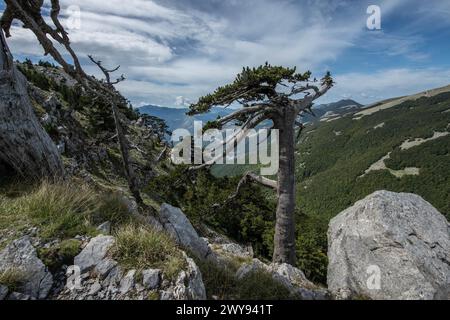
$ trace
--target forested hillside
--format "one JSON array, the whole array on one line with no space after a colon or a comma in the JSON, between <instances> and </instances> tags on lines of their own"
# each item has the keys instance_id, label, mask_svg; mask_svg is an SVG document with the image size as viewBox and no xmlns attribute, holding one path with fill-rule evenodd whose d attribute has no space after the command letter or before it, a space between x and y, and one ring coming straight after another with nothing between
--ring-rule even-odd
<instances>
[{"instance_id":1,"label":"forested hillside","mask_svg":"<svg viewBox=\"0 0 450 320\"><path fill-rule=\"evenodd\" d=\"M450 134L450 91L431 97L423 97L416 100L410 100L393 107L375 112L367 116L359 117L352 113L330 122L324 121L307 127L298 145L296 154L298 163L296 174L298 185L297 192L298 204L302 210L310 214L331 217L354 202L375 190L389 189L393 191L412 192L421 195L449 217L450 213ZM234 176L248 170L250 166L217 166L212 169L216 176ZM384 157L386 168L368 169Z\"/></svg>"},{"instance_id":2,"label":"forested hillside","mask_svg":"<svg viewBox=\"0 0 450 320\"><path fill-rule=\"evenodd\" d=\"M298 159L300 164L297 168L298 192L298 204L306 213L324 216L328 218L333 216L356 201L376 190L385 189L398 192L409 192L421 195L449 218L450 214L450 136L446 135L450 127L450 93L446 92L430 98L424 97L414 101L407 101L397 106L357 119L351 115L335 121L308 128L298 146ZM386 169L366 171L375 163L390 153L390 157L385 160ZM411 140L432 138L435 132L440 133L436 139L412 144L409 148L404 142Z\"/></svg>"},{"instance_id":3,"label":"forested hillside","mask_svg":"<svg viewBox=\"0 0 450 320\"><path fill-rule=\"evenodd\" d=\"M423 97L416 100L409 100L392 107L363 116L351 113L331 121L322 121L307 126L303 133L296 150L297 212L297 253L299 257L299 265L315 280L323 280L326 272L326 255L327 249L326 230L330 219L357 201L377 190L385 189L391 191L416 193L429 202L450 219L450 91L430 97ZM256 167L249 165L215 165L211 171L216 177L237 176Z\"/></svg>"}]
</instances>

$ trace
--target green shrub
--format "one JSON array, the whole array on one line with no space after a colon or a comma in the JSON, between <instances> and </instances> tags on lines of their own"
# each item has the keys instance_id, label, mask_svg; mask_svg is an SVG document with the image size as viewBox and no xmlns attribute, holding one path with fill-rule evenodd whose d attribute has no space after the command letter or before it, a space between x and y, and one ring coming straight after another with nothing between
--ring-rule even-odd
<instances>
[{"instance_id":1,"label":"green shrub","mask_svg":"<svg viewBox=\"0 0 450 320\"><path fill-rule=\"evenodd\" d=\"M185 265L185 260L175 243L167 234L150 227L137 226L133 224L129 224L119 228L115 233L116 241L112 251L113 258L126 268L133 268L141 271L147 268L157 268L162 270L167 277L171 279L175 278Z\"/></svg>"},{"instance_id":2,"label":"green shrub","mask_svg":"<svg viewBox=\"0 0 450 320\"><path fill-rule=\"evenodd\" d=\"M39 249L38 254L39 257L50 270L52 272L56 271L63 265L73 265L73 261L75 256L81 251L80 247L81 243L79 240L73 239L67 239L69 240L64 240L58 244L49 248L43 248Z\"/></svg>"},{"instance_id":3,"label":"green shrub","mask_svg":"<svg viewBox=\"0 0 450 320\"><path fill-rule=\"evenodd\" d=\"M325 217L319 216L311 216L299 213L296 218L297 224L297 239L296 243L297 263L297 267L303 271L308 279L317 283L326 284L326 279L328 262L327 253L327 237L328 221Z\"/></svg>"},{"instance_id":4,"label":"green shrub","mask_svg":"<svg viewBox=\"0 0 450 320\"><path fill-rule=\"evenodd\" d=\"M195 261L200 270L201 270L202 278L206 290L207 298L210 299L214 296L221 300L232 299L236 294L236 288L238 283L235 277L236 268L228 264L222 264L219 266L215 263L199 259L195 259Z\"/></svg>"},{"instance_id":5,"label":"green shrub","mask_svg":"<svg viewBox=\"0 0 450 320\"><path fill-rule=\"evenodd\" d=\"M181 208L193 224L198 226L205 224L241 243L251 243L256 254L265 257L269 257L272 249L269 238L273 237L274 216L276 203L273 199L273 194L254 184L243 186L238 196L224 205L231 194L235 193L239 178L216 178L207 171L196 171L194 176L190 173L186 173L184 166L178 166L168 175L162 175L153 179L146 190L149 194L158 196L164 201Z\"/></svg>"},{"instance_id":6,"label":"green shrub","mask_svg":"<svg viewBox=\"0 0 450 320\"><path fill-rule=\"evenodd\" d=\"M292 298L287 288L286 288L278 282L273 279L271 275L265 272L261 271L257 271L249 274L238 282L237 291L237 298L241 300L283 300Z\"/></svg>"},{"instance_id":7,"label":"green shrub","mask_svg":"<svg viewBox=\"0 0 450 320\"><path fill-rule=\"evenodd\" d=\"M92 224L97 225L106 221L110 221L113 227L119 226L125 224L130 223L132 219L130 211L126 202L123 195L117 192L109 192L98 195L98 202L99 204L96 211L93 215L91 220Z\"/></svg>"}]
</instances>

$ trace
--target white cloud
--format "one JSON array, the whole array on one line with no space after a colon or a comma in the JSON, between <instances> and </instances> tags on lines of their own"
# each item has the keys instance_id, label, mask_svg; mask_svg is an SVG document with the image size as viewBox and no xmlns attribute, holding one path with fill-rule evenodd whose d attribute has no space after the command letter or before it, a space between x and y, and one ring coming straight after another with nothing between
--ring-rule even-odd
<instances>
[{"instance_id":1,"label":"white cloud","mask_svg":"<svg viewBox=\"0 0 450 320\"><path fill-rule=\"evenodd\" d=\"M191 104L190 100L182 96L177 96L175 100L175 106L180 107L185 107L190 105Z\"/></svg>"},{"instance_id":2,"label":"white cloud","mask_svg":"<svg viewBox=\"0 0 450 320\"><path fill-rule=\"evenodd\" d=\"M348 49L363 45L377 54L396 55L410 55L411 59L418 61L427 57L416 49L423 39L419 37L397 36L386 34L369 43L364 29L366 16L363 3L356 6L353 1L323 1L307 0L301 3L289 0L205 1L183 0L110 0L106 1L78 0L61 0L62 14L69 5L78 5L81 10L81 29L71 30L69 36L84 65L87 72L99 75L97 70L86 58L87 54L91 54L108 66L121 65L121 71L128 79L119 85L119 89L136 105L146 102L170 106L176 104L179 96L185 101L194 101L199 97L232 80L244 65L254 66L266 62L298 67L300 71L310 69L320 74L339 59ZM338 76L334 97L346 95L360 96L360 92L366 92L369 97L384 94L381 83L371 80L369 75L354 73ZM13 37L8 40L14 54L41 56L43 52L32 33L17 26L12 31ZM388 19L395 9L411 2L404 0L381 0L383 19ZM386 76L393 76L391 82L395 83L399 70L377 75L386 80ZM429 76L430 85L442 81L439 77ZM413 88L418 86L411 84L398 87ZM448 6L442 6L442 10L447 10Z\"/></svg>"},{"instance_id":3,"label":"white cloud","mask_svg":"<svg viewBox=\"0 0 450 320\"><path fill-rule=\"evenodd\" d=\"M359 73L349 73L336 76L336 85L321 102L327 102L334 101L342 97L341 92L345 92L346 98L350 97L361 103L369 103L378 100L404 95L412 94L430 89L448 85L450 82L450 69L437 69L433 68L419 69L411 69L403 68L401 69L391 69L381 70L373 74Z\"/></svg>"}]
</instances>

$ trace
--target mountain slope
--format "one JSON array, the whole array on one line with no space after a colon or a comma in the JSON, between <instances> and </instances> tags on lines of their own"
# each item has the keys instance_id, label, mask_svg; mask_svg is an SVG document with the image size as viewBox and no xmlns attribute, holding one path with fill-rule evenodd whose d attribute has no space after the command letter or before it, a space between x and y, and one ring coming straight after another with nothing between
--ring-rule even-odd
<instances>
[{"instance_id":1,"label":"mountain slope","mask_svg":"<svg viewBox=\"0 0 450 320\"><path fill-rule=\"evenodd\" d=\"M327 104L323 104L316 106L314 106L313 110L316 116L309 115L305 115L303 121L306 122L329 121L333 121L346 114L350 112L355 112L361 109L362 105L355 101L350 99L341 100L336 102Z\"/></svg>"},{"instance_id":2,"label":"mountain slope","mask_svg":"<svg viewBox=\"0 0 450 320\"><path fill-rule=\"evenodd\" d=\"M387 109L383 109L361 118L355 118L350 115L335 121L308 128L298 148L297 160L298 204L307 213L331 217L359 199L364 197L376 190L385 189L398 192L412 192L420 195L435 206L444 214L450 217L450 134L450 91L433 96L409 100Z\"/></svg>"},{"instance_id":3,"label":"mountain slope","mask_svg":"<svg viewBox=\"0 0 450 320\"><path fill-rule=\"evenodd\" d=\"M412 192L420 195L430 202L450 219L450 86L411 96L393 99L375 104L361 111L348 113L331 121L322 121L309 124L303 134L296 153L297 199L297 204L303 212L329 219L358 200L377 190L384 189L399 192ZM227 176L240 175L251 166L215 165L212 172L217 176ZM374 109L385 104L390 103L389 107Z\"/></svg>"}]
</instances>

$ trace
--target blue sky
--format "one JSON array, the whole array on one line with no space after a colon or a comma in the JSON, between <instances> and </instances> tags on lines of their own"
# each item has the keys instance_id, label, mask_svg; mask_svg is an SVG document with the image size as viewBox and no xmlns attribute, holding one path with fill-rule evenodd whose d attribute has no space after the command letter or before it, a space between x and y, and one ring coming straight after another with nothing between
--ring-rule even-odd
<instances>
[{"instance_id":1,"label":"blue sky","mask_svg":"<svg viewBox=\"0 0 450 320\"><path fill-rule=\"evenodd\" d=\"M450 84L450 0L387 0L383 1L283 0L115 0L102 1L82 0L61 0L63 19L70 18L68 7L74 5L80 8L80 28L70 29L69 34L87 72L97 74L97 70L85 59L89 53L111 66L120 64L128 80L120 84L119 90L137 106L151 104L180 108L233 79L243 66L256 66L265 62L289 66L297 66L298 70L311 70L318 78L329 69L336 79L336 85L320 102L324 103L350 97L363 104ZM16 58L30 57L34 60L42 59L42 50L32 34L17 23L8 41ZM381 7L381 30L371 31L366 28L367 7L372 4ZM50 1L45 1L47 8Z\"/></svg>"}]
</instances>

